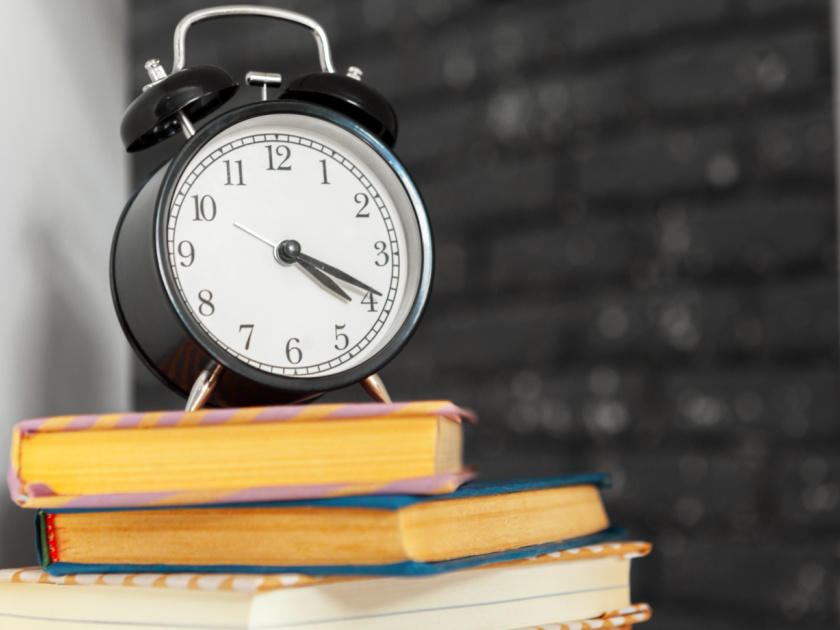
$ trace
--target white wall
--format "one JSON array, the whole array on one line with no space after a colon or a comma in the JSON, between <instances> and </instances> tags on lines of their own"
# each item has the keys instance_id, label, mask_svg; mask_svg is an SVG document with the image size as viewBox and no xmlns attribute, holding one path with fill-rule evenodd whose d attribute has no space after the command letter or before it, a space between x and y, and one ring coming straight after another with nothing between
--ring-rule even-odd
<instances>
[{"instance_id":1,"label":"white wall","mask_svg":"<svg viewBox=\"0 0 840 630\"><path fill-rule=\"evenodd\" d=\"M127 197L127 161L119 139L119 123L126 104L127 65L126 2L122 0L0 0L0 58L4 59L2 97L0 101L0 453L8 453L11 426L19 420L44 415L124 411L129 405L129 350L118 324L110 297L108 266L110 242L119 212ZM0 493L0 567L34 562L33 513L13 506L6 491Z\"/></svg>"}]
</instances>

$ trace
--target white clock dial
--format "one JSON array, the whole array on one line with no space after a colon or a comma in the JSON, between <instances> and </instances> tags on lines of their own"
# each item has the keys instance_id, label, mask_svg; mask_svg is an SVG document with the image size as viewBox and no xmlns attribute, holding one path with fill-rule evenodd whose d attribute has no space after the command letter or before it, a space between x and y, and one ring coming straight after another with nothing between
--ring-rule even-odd
<instances>
[{"instance_id":1,"label":"white clock dial","mask_svg":"<svg viewBox=\"0 0 840 630\"><path fill-rule=\"evenodd\" d=\"M166 219L167 257L178 295L194 321L223 351L258 370L282 376L317 377L343 372L371 358L393 338L408 315L417 294L423 253L414 207L397 174L375 149L348 131L323 120L297 114L285 113L258 117L236 124L215 136L192 157L177 182Z\"/></svg>"}]
</instances>

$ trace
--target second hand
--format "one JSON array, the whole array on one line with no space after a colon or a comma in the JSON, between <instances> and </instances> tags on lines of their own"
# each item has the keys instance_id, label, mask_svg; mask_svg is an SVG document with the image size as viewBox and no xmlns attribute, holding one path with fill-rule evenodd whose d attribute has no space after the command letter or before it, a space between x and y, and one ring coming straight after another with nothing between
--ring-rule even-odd
<instances>
[{"instance_id":1,"label":"second hand","mask_svg":"<svg viewBox=\"0 0 840 630\"><path fill-rule=\"evenodd\" d=\"M267 244L273 248L277 245L276 244L256 233L238 223L234 222L233 225L261 241Z\"/></svg>"}]
</instances>

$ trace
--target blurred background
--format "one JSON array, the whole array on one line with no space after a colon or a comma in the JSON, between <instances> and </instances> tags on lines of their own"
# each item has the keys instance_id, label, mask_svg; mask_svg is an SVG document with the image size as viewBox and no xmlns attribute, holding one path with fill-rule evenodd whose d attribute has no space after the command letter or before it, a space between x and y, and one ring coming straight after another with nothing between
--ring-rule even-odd
<instances>
[{"instance_id":1,"label":"blurred background","mask_svg":"<svg viewBox=\"0 0 840 630\"><path fill-rule=\"evenodd\" d=\"M656 547L634 570L634 598L654 605L650 629L831 628L840 624L840 429L838 421L838 296L832 5L826 0L356 0L275 1L259 3L302 11L326 27L338 68L361 67L365 81L392 100L401 126L396 149L424 196L435 235L437 268L431 302L416 337L382 375L394 399L448 398L477 412L481 422L468 435L467 458L486 478L598 470L612 473L613 487L604 494L612 520ZM125 68L101 84L95 98L121 98L123 109L148 80L142 64L153 56L171 68L173 28L187 12L218 3L194 0L78 1L111 21L85 20L88 46L104 37L107 57ZM308 32L267 20L239 19L202 24L189 32L187 65L222 65L241 81L248 70L279 72L287 78L318 69L315 46ZM177 408L184 404L128 357L121 337L106 346L119 356L77 355L77 380L98 379L93 366L112 359L126 366L124 398L61 396L20 408L25 414L112 411L119 403L139 409ZM95 283L106 282L108 241L129 189L112 178L121 200L102 208L97 185L68 187L68 195L98 214L107 236ZM133 186L174 153L181 139L173 139L124 163ZM103 142L93 149L105 167L122 159L117 115L98 120ZM363 400L358 387L330 394L329 400ZM71 79L91 73L72 57L65 60ZM112 327L117 323L109 302L92 309ZM258 98L258 89L242 87L232 107ZM65 4L54 0L32 3L53 9Z\"/></svg>"}]
</instances>

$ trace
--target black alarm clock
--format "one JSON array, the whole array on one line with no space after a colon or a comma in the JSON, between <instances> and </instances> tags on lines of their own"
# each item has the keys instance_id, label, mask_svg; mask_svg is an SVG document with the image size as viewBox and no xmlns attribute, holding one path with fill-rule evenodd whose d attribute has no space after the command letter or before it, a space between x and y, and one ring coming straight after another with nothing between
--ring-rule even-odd
<instances>
[{"instance_id":1,"label":"black alarm clock","mask_svg":"<svg viewBox=\"0 0 840 630\"><path fill-rule=\"evenodd\" d=\"M407 172L392 151L397 135L397 119L385 98L360 81L361 71L352 67L345 76L334 71L326 34L314 20L290 11L260 6L224 6L197 11L186 16L175 28L174 67L168 75L155 59L145 64L152 81L126 111L120 132L128 152L142 150L180 132L189 139L171 160L153 172L128 201L117 226L111 254L111 286L116 311L128 340L147 366L172 389L188 398L187 408L280 404L304 401L359 381L376 400L389 400L377 372L397 354L418 326L432 282L432 244L430 228L421 197ZM185 67L185 40L189 27L203 20L237 16L260 16L299 24L314 32L322 71L295 78L272 100L268 91L281 85L280 74L249 71L246 82L261 87L262 99L205 119L232 97L239 84L223 69L209 66Z\"/></svg>"}]
</instances>

